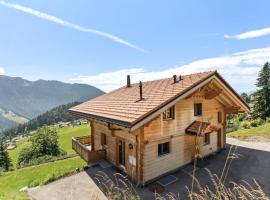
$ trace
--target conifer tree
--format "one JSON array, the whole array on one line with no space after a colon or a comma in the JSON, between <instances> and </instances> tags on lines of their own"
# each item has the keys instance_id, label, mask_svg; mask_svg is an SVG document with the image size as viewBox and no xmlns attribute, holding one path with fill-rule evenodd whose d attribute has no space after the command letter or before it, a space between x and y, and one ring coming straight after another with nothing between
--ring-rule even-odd
<instances>
[{"instance_id":1,"label":"conifer tree","mask_svg":"<svg viewBox=\"0 0 270 200\"><path fill-rule=\"evenodd\" d=\"M256 85L259 89L254 93L253 104L253 113L255 117L259 117L263 119L265 119L268 117L270 117L270 63L268 62L266 62L263 67L259 73L259 76L258 76Z\"/></svg>"},{"instance_id":2,"label":"conifer tree","mask_svg":"<svg viewBox=\"0 0 270 200\"><path fill-rule=\"evenodd\" d=\"M0 140L0 169L4 170L2 171L7 171L9 170L11 166L11 162L7 151L6 146L2 140Z\"/></svg>"}]
</instances>

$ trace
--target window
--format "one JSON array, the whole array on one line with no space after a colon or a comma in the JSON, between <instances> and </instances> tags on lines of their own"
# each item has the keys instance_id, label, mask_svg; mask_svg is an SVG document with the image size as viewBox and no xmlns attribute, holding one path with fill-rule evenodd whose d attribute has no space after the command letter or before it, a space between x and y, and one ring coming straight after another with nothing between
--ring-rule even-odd
<instances>
[{"instance_id":1,"label":"window","mask_svg":"<svg viewBox=\"0 0 270 200\"><path fill-rule=\"evenodd\" d=\"M202 103L195 103L194 106L194 116L201 116L202 114Z\"/></svg>"},{"instance_id":2,"label":"window","mask_svg":"<svg viewBox=\"0 0 270 200\"><path fill-rule=\"evenodd\" d=\"M208 133L204 135L204 145L206 145L210 144L210 133Z\"/></svg>"},{"instance_id":3,"label":"window","mask_svg":"<svg viewBox=\"0 0 270 200\"><path fill-rule=\"evenodd\" d=\"M158 144L158 156L160 156L165 155L170 153L170 143L169 142L165 142L165 143Z\"/></svg>"},{"instance_id":4,"label":"window","mask_svg":"<svg viewBox=\"0 0 270 200\"><path fill-rule=\"evenodd\" d=\"M101 133L101 145L107 145L107 139L105 134L103 133Z\"/></svg>"},{"instance_id":5,"label":"window","mask_svg":"<svg viewBox=\"0 0 270 200\"><path fill-rule=\"evenodd\" d=\"M170 108L163 112L163 119L165 120L170 119L174 119L174 106Z\"/></svg>"},{"instance_id":6,"label":"window","mask_svg":"<svg viewBox=\"0 0 270 200\"><path fill-rule=\"evenodd\" d=\"M222 112L218 112L218 123L222 123Z\"/></svg>"}]
</instances>

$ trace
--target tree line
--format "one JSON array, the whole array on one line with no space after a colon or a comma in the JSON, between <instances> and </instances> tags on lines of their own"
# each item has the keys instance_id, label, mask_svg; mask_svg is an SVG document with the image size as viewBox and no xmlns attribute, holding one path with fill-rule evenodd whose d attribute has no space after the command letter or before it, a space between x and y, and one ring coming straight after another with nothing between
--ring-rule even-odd
<instances>
[{"instance_id":1,"label":"tree line","mask_svg":"<svg viewBox=\"0 0 270 200\"><path fill-rule=\"evenodd\" d=\"M29 121L28 122L6 130L1 133L0 134L0 138L11 138L19 134L24 134L37 129L41 127L46 125L47 126L55 124L61 121L62 121L66 122L75 120L77 118L68 113L68 109L79 104L81 102L75 102L64 105L61 105L57 107L56 107L49 111Z\"/></svg>"}]
</instances>

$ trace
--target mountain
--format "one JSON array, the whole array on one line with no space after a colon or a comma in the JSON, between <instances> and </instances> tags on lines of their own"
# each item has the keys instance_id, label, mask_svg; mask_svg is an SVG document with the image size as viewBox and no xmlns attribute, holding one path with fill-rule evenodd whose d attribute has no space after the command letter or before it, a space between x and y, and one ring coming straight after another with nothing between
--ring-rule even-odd
<instances>
[{"instance_id":1,"label":"mountain","mask_svg":"<svg viewBox=\"0 0 270 200\"><path fill-rule=\"evenodd\" d=\"M105 93L99 89L89 85L83 84L73 84L65 83L58 81L49 81L45 80L31 81L26 80L19 77L12 77L0 75L0 131L10 127L17 124L22 123L34 118L43 113L57 106L67 104L73 102L82 102L96 97L103 94Z\"/></svg>"},{"instance_id":2,"label":"mountain","mask_svg":"<svg viewBox=\"0 0 270 200\"><path fill-rule=\"evenodd\" d=\"M51 125L55 124L59 122L69 122L74 120L78 118L71 115L68 111L68 109L75 106L79 104L81 102L74 102L65 105L61 105L54 108L36 117L37 118L32 119L27 122L8 129L0 133L0 139L3 135L3 137L7 137L14 136L18 134L23 133L26 131L32 131L37 129L45 125Z\"/></svg>"}]
</instances>

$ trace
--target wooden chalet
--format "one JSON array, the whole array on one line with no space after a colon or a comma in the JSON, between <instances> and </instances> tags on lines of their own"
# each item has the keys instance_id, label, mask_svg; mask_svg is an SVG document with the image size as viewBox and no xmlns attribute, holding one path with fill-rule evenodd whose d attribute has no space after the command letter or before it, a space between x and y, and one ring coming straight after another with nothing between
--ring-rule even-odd
<instances>
[{"instance_id":1,"label":"wooden chalet","mask_svg":"<svg viewBox=\"0 0 270 200\"><path fill-rule=\"evenodd\" d=\"M231 86L219 75L217 71L211 71L209 72L198 73L182 76L174 76L170 78L139 83L131 84L129 75L127 78L127 85L108 93L74 107L69 110L72 114L90 120L91 132L88 136L77 138L73 138L72 142L73 148L78 154L90 164L99 160L105 159L126 172L130 176L143 185L152 181L163 175L178 169L193 161L195 154L195 142L198 137L199 155L202 157L209 155L225 147L226 141L225 133L226 117L228 114L241 112L249 112L250 108Z\"/></svg>"}]
</instances>

